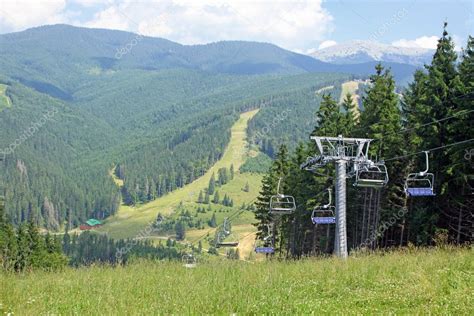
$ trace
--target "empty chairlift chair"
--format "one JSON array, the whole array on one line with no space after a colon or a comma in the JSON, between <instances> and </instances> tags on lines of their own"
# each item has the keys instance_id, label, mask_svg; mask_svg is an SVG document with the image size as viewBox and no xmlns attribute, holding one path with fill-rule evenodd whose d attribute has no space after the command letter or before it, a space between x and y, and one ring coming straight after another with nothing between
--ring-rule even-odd
<instances>
[{"instance_id":1,"label":"empty chairlift chair","mask_svg":"<svg viewBox=\"0 0 474 316\"><path fill-rule=\"evenodd\" d=\"M197 264L196 258L195 258L193 254L184 254L182 257L182 262L184 267L189 268L195 268Z\"/></svg>"},{"instance_id":2,"label":"empty chairlift chair","mask_svg":"<svg viewBox=\"0 0 474 316\"><path fill-rule=\"evenodd\" d=\"M268 254L272 254L276 251L275 250L272 243L272 237L273 239L272 232L272 225L266 225L267 229L267 234L264 238L260 240L256 239L255 252L258 253Z\"/></svg>"},{"instance_id":3,"label":"empty chairlift chair","mask_svg":"<svg viewBox=\"0 0 474 316\"><path fill-rule=\"evenodd\" d=\"M278 182L277 193L277 194L271 197L270 200L270 214L279 215L285 215L293 213L296 209L296 205L294 197L289 195L282 194L280 193L281 177Z\"/></svg>"},{"instance_id":4,"label":"empty chairlift chair","mask_svg":"<svg viewBox=\"0 0 474 316\"><path fill-rule=\"evenodd\" d=\"M361 187L374 188L378 189L383 187L389 182L388 173L385 165L383 162L379 162L375 163L371 162L372 163L362 165L358 167L355 174L356 178L355 179L354 186Z\"/></svg>"},{"instance_id":5,"label":"empty chairlift chair","mask_svg":"<svg viewBox=\"0 0 474 316\"><path fill-rule=\"evenodd\" d=\"M428 151L424 151L425 154L426 168L425 170L417 173L412 173L408 174L407 178L406 178L404 187L406 195L411 197L430 196L435 196L433 187L434 183L434 174L428 172L429 168L429 164Z\"/></svg>"},{"instance_id":6,"label":"empty chairlift chair","mask_svg":"<svg viewBox=\"0 0 474 316\"><path fill-rule=\"evenodd\" d=\"M336 222L335 213L335 207L331 205L332 200L331 195L332 197L332 193L331 189L328 189L329 199L329 203L325 205L321 206L317 206L313 209L311 217L312 223L316 225L321 224L333 224Z\"/></svg>"},{"instance_id":7,"label":"empty chairlift chair","mask_svg":"<svg viewBox=\"0 0 474 316\"><path fill-rule=\"evenodd\" d=\"M236 247L240 244L239 243L238 239L232 234L229 226L229 222L227 218L225 218L222 231L221 231L217 234L216 247L216 248L225 247Z\"/></svg>"}]
</instances>

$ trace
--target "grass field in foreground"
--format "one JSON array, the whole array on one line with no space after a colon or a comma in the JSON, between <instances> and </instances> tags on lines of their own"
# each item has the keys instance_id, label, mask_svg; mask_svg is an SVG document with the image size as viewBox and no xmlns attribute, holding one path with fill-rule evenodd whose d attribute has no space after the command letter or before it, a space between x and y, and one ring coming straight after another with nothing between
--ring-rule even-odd
<instances>
[{"instance_id":1,"label":"grass field in foreground","mask_svg":"<svg viewBox=\"0 0 474 316\"><path fill-rule=\"evenodd\" d=\"M310 259L298 261L249 263L223 259L199 264L195 269L187 269L177 262L142 262L119 268L103 267L84 268L75 270L70 268L58 273L34 272L19 276L0 274L0 312L12 312L16 315L49 314L78 314L83 315L114 314L127 315L150 314L253 314L272 313L292 315L297 314L405 314L470 315L474 314L473 297L473 285L474 253L471 248L454 249L406 250L392 253L352 256L345 262L336 258L322 259Z\"/></svg>"}]
</instances>

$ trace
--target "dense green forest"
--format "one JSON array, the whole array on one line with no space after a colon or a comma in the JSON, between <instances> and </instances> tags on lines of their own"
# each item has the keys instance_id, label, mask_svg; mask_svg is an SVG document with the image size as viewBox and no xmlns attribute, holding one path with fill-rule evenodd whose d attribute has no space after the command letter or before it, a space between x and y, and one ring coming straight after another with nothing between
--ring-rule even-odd
<instances>
[{"instance_id":1,"label":"dense green forest","mask_svg":"<svg viewBox=\"0 0 474 316\"><path fill-rule=\"evenodd\" d=\"M317 123L313 130L307 128L306 135L360 137L373 139L370 155L386 163L390 181L383 189L353 187L348 179L347 204L348 249L366 248L370 249L411 245L429 245L448 242L459 244L472 241L473 223L472 212L474 208L472 156L467 155L472 149L472 126L474 122L474 38L470 37L459 61L452 41L447 32L446 25L430 65L416 72L413 80L401 98L395 92L395 85L391 71L379 65L371 77L362 101L364 110L358 121L348 110L351 102L347 99L340 105L329 95L325 95L316 114ZM268 224L274 224L273 236L279 256L296 257L311 254L326 254L334 252L334 225L313 225L310 218L313 206L327 204L327 188L334 187L334 167L328 165L314 173L299 169L308 157L318 154L313 142L299 143L290 154L283 140L273 164L264 178L262 191L258 199L256 214L260 238L268 237ZM408 197L404 191L404 182L409 173L422 171L425 167L423 150L429 150L430 171L434 173L434 197ZM298 207L293 214L281 217L269 215L269 201L271 196L276 194L277 181L282 178L282 191L295 197Z\"/></svg>"},{"instance_id":2,"label":"dense green forest","mask_svg":"<svg viewBox=\"0 0 474 316\"><path fill-rule=\"evenodd\" d=\"M308 137L307 131L317 123L314 117L314 112L318 110L323 94L315 92L318 90L313 87L302 89L273 97L268 103L263 105L261 110L254 119L249 122L248 134L251 142L257 144L261 150L269 156L273 158L279 145L284 143L292 149L301 141ZM331 94L337 99L341 93L340 81L334 87L325 91ZM319 88L325 88L323 85Z\"/></svg>"},{"instance_id":3,"label":"dense green forest","mask_svg":"<svg viewBox=\"0 0 474 316\"><path fill-rule=\"evenodd\" d=\"M250 141L273 159L279 144L286 143L292 151L299 142L307 138L307 133L316 123L312 115L322 100L321 88L333 86L330 92L337 99L342 82L367 74L367 65L347 66L326 64L303 55L290 52L269 44L245 42L230 42L191 46L184 46L162 39L144 38L132 53L117 59L113 53L134 36L128 32L86 29L58 25L31 29L17 33L0 35L0 47L2 74L0 81L4 95L11 103L0 110L0 153L4 159L0 174L0 186L5 197L6 217L16 225L29 220L42 227L53 230L76 227L91 217L102 219L115 214L121 201L131 205L150 201L192 181L201 175L220 158L229 140L229 129L242 111L257 108L261 109L249 125ZM249 172L262 172L268 163L264 156L259 156L242 167ZM413 71L413 67L389 64L398 77L405 77ZM121 191L110 176L111 172L124 181Z\"/></svg>"},{"instance_id":4,"label":"dense green forest","mask_svg":"<svg viewBox=\"0 0 474 316\"><path fill-rule=\"evenodd\" d=\"M149 201L191 182L202 174L220 158L228 142L230 128L241 111L271 105L276 96L304 89L315 90L323 86L337 84L351 77L343 74L232 75L206 72L180 68L159 70L125 69L91 74L87 68L80 73L65 62L43 78L49 82L40 86L30 81L40 75L41 68L32 67L28 82L20 78L24 72L9 65L6 69L12 78L2 77L0 82L6 86L6 93L13 105L2 110L0 117L1 131L0 146L5 154L4 169L0 176L6 199L6 213L10 221L17 225L30 219L39 225L56 231L66 226L75 227L90 217L102 219L115 213L122 198L125 203L134 204ZM121 193L108 174L115 167L113 171L124 183ZM88 63L87 57L77 56L79 63ZM7 60L18 57L6 52ZM65 97L59 91L68 91Z\"/></svg>"},{"instance_id":5,"label":"dense green forest","mask_svg":"<svg viewBox=\"0 0 474 316\"><path fill-rule=\"evenodd\" d=\"M75 267L99 264L123 265L134 259L141 258L153 260L180 260L183 254L176 246L176 242L170 239L164 244L155 245L149 240L122 239L114 240L106 236L88 232L70 235L67 231L61 238L57 235L45 234L40 233L39 229L33 221L20 224L17 229L10 223L6 221L3 205L3 201L0 201L0 269L4 271L11 271L20 272L40 269L50 271L62 269L68 264ZM190 250L200 252L200 248Z\"/></svg>"},{"instance_id":6,"label":"dense green forest","mask_svg":"<svg viewBox=\"0 0 474 316\"><path fill-rule=\"evenodd\" d=\"M116 212L121 198L119 190L112 181L109 172L115 165L115 174L124 181L122 195L125 202L131 204L149 201L194 180L205 172L222 154L228 142L230 127L238 117L239 112L258 107L263 103L269 104L275 91L293 90L306 87L315 89L342 81L349 76L340 75L313 74L282 77L247 78L244 84L232 84L215 92L193 98L187 93L179 95L180 91L170 90L168 98L183 102L164 101L162 105L152 105L160 95L164 97L163 90L159 95L153 93L133 96L143 109L150 108L149 113L136 110L137 115L127 114L128 120L120 120L121 112L129 103L125 89L119 94L114 90L109 93L99 88L95 91L99 100L79 99L75 105L40 93L10 79L2 80L8 87L6 92L14 105L3 111L0 120L7 133L2 133L1 147L7 150L4 172L0 176L5 191L7 215L13 223L17 224L30 219L42 226L55 230L67 224L71 227L77 226L89 217L104 218ZM107 123L108 112L116 110L118 117ZM52 114L43 122L37 123L49 110ZM201 81L196 79L195 89L201 89ZM113 104L115 108L106 110L106 104ZM24 130L27 134L22 141L19 137ZM32 125L34 129L30 136L27 131ZM84 105L93 105L94 113ZM15 146L15 139L20 139L21 143ZM137 76L128 80L138 80Z\"/></svg>"}]
</instances>

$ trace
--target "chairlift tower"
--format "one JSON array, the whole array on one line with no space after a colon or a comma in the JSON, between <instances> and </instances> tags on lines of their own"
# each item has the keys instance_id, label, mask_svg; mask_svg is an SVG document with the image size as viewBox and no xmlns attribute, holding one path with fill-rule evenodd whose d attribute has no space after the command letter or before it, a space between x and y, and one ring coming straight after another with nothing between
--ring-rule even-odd
<instances>
[{"instance_id":1,"label":"chairlift tower","mask_svg":"<svg viewBox=\"0 0 474 316\"><path fill-rule=\"evenodd\" d=\"M337 256L345 259L348 255L347 244L346 209L346 178L359 174L363 169L365 172L377 164L369 159L369 146L372 139L358 138L346 138L341 135L337 137L333 137L311 136L310 139L315 141L317 149L319 153L313 157L309 157L306 162L301 165L301 169L308 170L313 172L329 163L334 163L336 171L335 195L336 217L335 248L335 252ZM381 184L386 184L388 177L381 180L375 179Z\"/></svg>"}]
</instances>

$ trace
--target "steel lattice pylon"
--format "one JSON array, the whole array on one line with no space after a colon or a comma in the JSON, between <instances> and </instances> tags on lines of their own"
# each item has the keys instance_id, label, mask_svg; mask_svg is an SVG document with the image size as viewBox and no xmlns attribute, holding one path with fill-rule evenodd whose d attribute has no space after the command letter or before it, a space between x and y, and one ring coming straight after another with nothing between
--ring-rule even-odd
<instances>
[{"instance_id":1,"label":"steel lattice pylon","mask_svg":"<svg viewBox=\"0 0 474 316\"><path fill-rule=\"evenodd\" d=\"M370 143L373 139L359 138L346 138L341 135L337 137L311 136L310 139L315 141L319 154L308 158L306 162L301 165L301 169L308 170L313 172L329 163L334 163L336 167L336 181L335 185L336 203L336 222L335 245L335 252L338 257L344 258L348 257L347 242L346 211L346 178L354 176L363 168L369 168L377 164L368 158ZM383 183L389 181L387 176ZM346 172L349 168L349 173Z\"/></svg>"}]
</instances>

